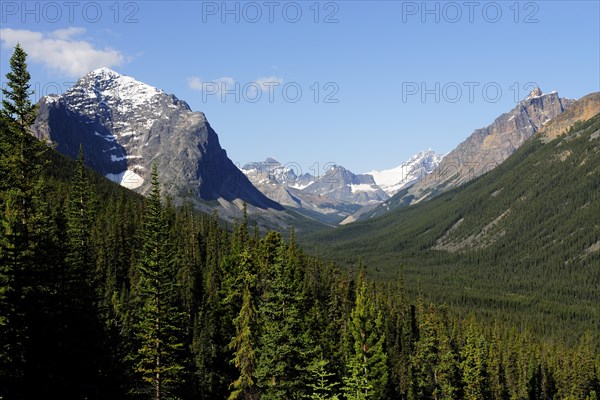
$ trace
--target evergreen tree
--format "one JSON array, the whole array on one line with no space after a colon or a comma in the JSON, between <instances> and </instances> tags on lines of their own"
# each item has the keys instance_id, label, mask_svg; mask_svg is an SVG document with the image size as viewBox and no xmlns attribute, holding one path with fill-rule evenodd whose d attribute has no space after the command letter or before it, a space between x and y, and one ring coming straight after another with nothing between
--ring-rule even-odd
<instances>
[{"instance_id":1,"label":"evergreen tree","mask_svg":"<svg viewBox=\"0 0 600 400\"><path fill-rule=\"evenodd\" d=\"M135 331L139 344L136 357L135 371L142 377L142 381L148 385L149 392L155 400L166 399L176 391L183 368L178 355L183 348L180 329L182 315L175 301L177 293L173 257L166 242L165 222L161 205L160 187L156 165L154 165L152 173L151 189L147 204L144 226L144 238L142 258L138 265L139 280L137 290L139 301Z\"/></svg>"},{"instance_id":2,"label":"evergreen tree","mask_svg":"<svg viewBox=\"0 0 600 400\"><path fill-rule=\"evenodd\" d=\"M499 331L499 328L496 322L493 327L490 340L490 344L488 349L487 364L487 370L486 375L488 378L488 387L490 400L503 400L506 396L506 387L504 366L502 356L503 358L502 344Z\"/></svg>"},{"instance_id":3,"label":"evergreen tree","mask_svg":"<svg viewBox=\"0 0 600 400\"><path fill-rule=\"evenodd\" d=\"M10 60L11 71L6 74L7 82L7 88L2 90L4 97L2 101L2 109L1 113L10 120L20 134L27 134L36 117L36 106L31 103L30 97L33 93L29 82L31 77L27 69L27 55L18 43Z\"/></svg>"},{"instance_id":4,"label":"evergreen tree","mask_svg":"<svg viewBox=\"0 0 600 400\"><path fill-rule=\"evenodd\" d=\"M256 276L253 271L251 256L249 251L245 250L242 254L241 259L240 273L243 281L243 291L241 308L238 315L233 322L235 326L236 335L229 344L229 348L234 350L234 357L232 361L239 372L239 376L230 386L232 390L229 396L229 400L241 399L248 400L257 399L256 386L254 380L254 370L256 366L256 355L255 351L256 341L256 308L253 296Z\"/></svg>"},{"instance_id":5,"label":"evergreen tree","mask_svg":"<svg viewBox=\"0 0 600 400\"><path fill-rule=\"evenodd\" d=\"M468 400L482 400L486 398L485 377L486 366L485 362L487 355L487 344L485 338L478 328L473 319L469 324L466 335L465 343L462 349L461 354L462 361L460 365L462 375L462 379L464 387L464 398Z\"/></svg>"},{"instance_id":6,"label":"evergreen tree","mask_svg":"<svg viewBox=\"0 0 600 400\"><path fill-rule=\"evenodd\" d=\"M95 215L95 204L86 174L82 148L80 148L75 174L71 185L66 224L66 260L65 267L61 274L60 290L58 294L60 306L60 317L59 342L62 347L62 353L59 359L61 367L57 373L62 375L63 382L72 384L65 387L64 391L80 397L89 396L93 391L93 385L97 383L97 374L102 356L100 349L103 340L102 326L99 320L95 287L95 265L93 261L94 250L91 242L91 238ZM85 358L80 356L86 354Z\"/></svg>"},{"instance_id":7,"label":"evergreen tree","mask_svg":"<svg viewBox=\"0 0 600 400\"><path fill-rule=\"evenodd\" d=\"M414 394L418 398L426 398L447 399L455 397L457 390L457 385L455 381L456 367L456 356L449 338L443 318L444 312L431 304L426 310L419 299L419 339L415 345L415 349L411 360L415 390Z\"/></svg>"},{"instance_id":8,"label":"evergreen tree","mask_svg":"<svg viewBox=\"0 0 600 400\"><path fill-rule=\"evenodd\" d=\"M70 199L67 212L67 225L66 229L67 237L67 269L65 291L71 298L77 301L89 303L84 307L92 307L95 300L93 293L95 266L93 260L94 249L91 241L91 237L95 219L95 203L86 172L83 155L83 148L80 146L76 169L70 192Z\"/></svg>"},{"instance_id":9,"label":"evergreen tree","mask_svg":"<svg viewBox=\"0 0 600 400\"><path fill-rule=\"evenodd\" d=\"M263 241L260 251L265 264L261 266L263 272L262 293L258 310L261 330L259 335L258 360L255 372L257 380L257 384L261 390L261 399L297 399L303 396L303 382L305 359L305 345L302 334L301 307L302 302L300 286L297 280L296 261L288 252L288 248L282 241L281 234L270 232Z\"/></svg>"},{"instance_id":10,"label":"evergreen tree","mask_svg":"<svg viewBox=\"0 0 600 400\"><path fill-rule=\"evenodd\" d=\"M328 366L329 362L321 356L317 358L307 367L307 371L311 376L311 381L308 386L310 387L308 398L312 400L338 400L339 398L336 392L336 388L339 384L333 381L335 374L328 370Z\"/></svg>"},{"instance_id":11,"label":"evergreen tree","mask_svg":"<svg viewBox=\"0 0 600 400\"><path fill-rule=\"evenodd\" d=\"M558 381L558 388L557 398L574 399L581 399L592 398L597 395L598 385L598 372L594 360L594 353L591 332L586 332L580 339L579 345L577 349L564 355L559 366Z\"/></svg>"},{"instance_id":12,"label":"evergreen tree","mask_svg":"<svg viewBox=\"0 0 600 400\"><path fill-rule=\"evenodd\" d=\"M414 314L406 294L403 267L399 273L395 296L395 307L390 311L388 319L396 322L392 328L395 334L395 339L389 348L396 348L396 357L392 361L390 355L387 359L391 361L391 373L394 377L392 387L394 392L401 396L407 396L410 388L413 387L411 368L410 357L414 350L414 343L415 341L413 329L414 324L413 319Z\"/></svg>"},{"instance_id":13,"label":"evergreen tree","mask_svg":"<svg viewBox=\"0 0 600 400\"><path fill-rule=\"evenodd\" d=\"M433 392L434 399L444 399L448 400L455 399L458 393L458 385L457 378L458 374L457 367L457 355L456 355L449 335L444 331L443 326L439 326L437 333L438 333L439 355L438 364L434 367L435 381L436 386Z\"/></svg>"},{"instance_id":14,"label":"evergreen tree","mask_svg":"<svg viewBox=\"0 0 600 400\"><path fill-rule=\"evenodd\" d=\"M357 284L355 306L350 315L349 329L353 343L353 351L347 361L347 374L344 380L344 390L347 399L378 399L383 398L388 380L387 361L387 356L383 347L385 340L385 335L383 331L383 314L376 310L373 295L368 289L364 271L362 271Z\"/></svg>"},{"instance_id":15,"label":"evergreen tree","mask_svg":"<svg viewBox=\"0 0 600 400\"><path fill-rule=\"evenodd\" d=\"M53 303L47 297L56 290L52 286L56 275L48 272L50 267L56 264L59 252L55 251L50 224L50 215L45 199L46 185L41 175L44 164L43 159L45 147L29 134L29 126L35 120L36 110L29 98L31 94L26 59L27 55L18 44L10 60L11 71L7 75L7 89L2 89L4 97L0 114L0 144L2 151L0 155L0 168L3 175L0 187L0 271L0 335L3 339L0 345L0 361L4 384L0 385L0 395L9 398L19 398L24 392L36 388L27 384L27 375L34 377L35 371L26 369L36 364L32 357L39 342L30 335L41 336L31 324L40 324L44 318L44 307Z\"/></svg>"}]
</instances>

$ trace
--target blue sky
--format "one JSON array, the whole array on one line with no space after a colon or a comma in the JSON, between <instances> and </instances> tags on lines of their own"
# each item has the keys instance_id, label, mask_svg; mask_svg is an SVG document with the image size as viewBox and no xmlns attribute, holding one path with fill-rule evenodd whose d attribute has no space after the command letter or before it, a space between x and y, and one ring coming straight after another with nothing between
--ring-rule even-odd
<instances>
[{"instance_id":1,"label":"blue sky","mask_svg":"<svg viewBox=\"0 0 600 400\"><path fill-rule=\"evenodd\" d=\"M96 67L106 66L162 89L188 102L193 110L204 111L232 160L240 164L273 156L283 162L296 163L305 171L322 169L326 163L336 162L356 172L395 167L418 151L431 147L438 152L449 152L475 129L489 124L498 115L513 108L516 100L524 98L535 83L545 92L557 90L562 97L577 98L600 89L600 6L598 1L459 1L455 2L419 1L259 1L255 2L217 1L32 2L4 1L0 4L1 80L3 84L14 42L20 41L30 56L30 72L39 94L64 91L74 80Z\"/></svg>"}]
</instances>

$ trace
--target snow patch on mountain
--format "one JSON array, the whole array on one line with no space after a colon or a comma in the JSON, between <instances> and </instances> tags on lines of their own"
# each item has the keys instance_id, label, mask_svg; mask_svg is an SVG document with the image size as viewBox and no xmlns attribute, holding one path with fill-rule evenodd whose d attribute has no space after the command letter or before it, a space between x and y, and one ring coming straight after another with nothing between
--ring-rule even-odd
<instances>
[{"instance_id":1,"label":"snow patch on mountain","mask_svg":"<svg viewBox=\"0 0 600 400\"><path fill-rule=\"evenodd\" d=\"M130 189L135 189L143 185L144 179L139 175L133 171L129 170L126 170L116 174L110 173L105 175L108 179L114 182L119 184L124 187Z\"/></svg>"},{"instance_id":2,"label":"snow patch on mountain","mask_svg":"<svg viewBox=\"0 0 600 400\"><path fill-rule=\"evenodd\" d=\"M376 191L380 188L375 185L365 184L350 184L351 192L354 193L363 192L365 191L372 192Z\"/></svg>"}]
</instances>

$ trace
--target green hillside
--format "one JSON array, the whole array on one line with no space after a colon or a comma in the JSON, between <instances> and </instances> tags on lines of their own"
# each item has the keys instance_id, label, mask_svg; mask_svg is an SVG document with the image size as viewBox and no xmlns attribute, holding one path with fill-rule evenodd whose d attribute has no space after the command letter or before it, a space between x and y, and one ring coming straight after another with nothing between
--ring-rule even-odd
<instances>
[{"instance_id":1,"label":"green hillside","mask_svg":"<svg viewBox=\"0 0 600 400\"><path fill-rule=\"evenodd\" d=\"M314 254L349 265L354 264L361 258L382 277L392 277L403 264L410 287L417 283L437 302L445 302L462 311L474 309L479 313L521 324L530 323L541 333L552 336L559 335L569 339L576 337L573 333L592 328L596 330L600 322L600 159L600 114L585 122L577 124L565 135L546 144L535 136L496 169L469 183L421 204L395 210L381 217L313 235L304 241Z\"/></svg>"}]
</instances>

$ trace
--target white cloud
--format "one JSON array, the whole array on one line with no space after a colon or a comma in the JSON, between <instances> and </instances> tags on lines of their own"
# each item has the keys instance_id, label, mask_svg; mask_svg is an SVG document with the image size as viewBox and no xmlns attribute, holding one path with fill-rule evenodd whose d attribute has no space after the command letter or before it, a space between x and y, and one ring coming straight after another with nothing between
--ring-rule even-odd
<instances>
[{"instance_id":1,"label":"white cloud","mask_svg":"<svg viewBox=\"0 0 600 400\"><path fill-rule=\"evenodd\" d=\"M75 36L77 36L81 35L85 33L85 28L75 27L71 27L63 29L59 29L49 33L49 37L50 36L57 39L67 40L71 39Z\"/></svg>"},{"instance_id":2,"label":"white cloud","mask_svg":"<svg viewBox=\"0 0 600 400\"><path fill-rule=\"evenodd\" d=\"M196 77L190 77L192 78L188 78L188 84L191 89L196 90L202 90L203 88L203 82L200 78Z\"/></svg>"},{"instance_id":3,"label":"white cloud","mask_svg":"<svg viewBox=\"0 0 600 400\"><path fill-rule=\"evenodd\" d=\"M72 28L61 29L48 33L37 32L28 30L0 29L0 39L4 48L13 48L18 42L28 54L31 60L42 64L51 70L73 78L78 78L90 71L102 67L111 67L123 64L126 60L124 55L120 52L111 48L97 49L89 42L78 38L87 31L83 28L70 27Z\"/></svg>"}]
</instances>

